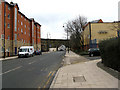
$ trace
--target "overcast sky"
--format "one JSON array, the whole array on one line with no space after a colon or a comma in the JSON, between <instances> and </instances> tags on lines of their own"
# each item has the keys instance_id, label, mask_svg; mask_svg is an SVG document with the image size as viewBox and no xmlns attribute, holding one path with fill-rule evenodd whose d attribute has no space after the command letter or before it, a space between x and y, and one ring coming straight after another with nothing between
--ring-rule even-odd
<instances>
[{"instance_id":1,"label":"overcast sky","mask_svg":"<svg viewBox=\"0 0 120 90\"><path fill-rule=\"evenodd\" d=\"M36 21L42 25L41 30L41 37L43 38L47 38L47 33L50 33L49 38L54 39L65 39L66 37L63 27L63 24L70 20L72 20L79 16L79 15L87 17L87 20L90 21L101 19L105 22L110 22L117 21L118 19L118 3L120 0L12 0L14 3L18 3L19 8L21 12L27 16L29 18L34 18L35 20ZM5 1L10 2L11 0L7 0Z\"/></svg>"}]
</instances>

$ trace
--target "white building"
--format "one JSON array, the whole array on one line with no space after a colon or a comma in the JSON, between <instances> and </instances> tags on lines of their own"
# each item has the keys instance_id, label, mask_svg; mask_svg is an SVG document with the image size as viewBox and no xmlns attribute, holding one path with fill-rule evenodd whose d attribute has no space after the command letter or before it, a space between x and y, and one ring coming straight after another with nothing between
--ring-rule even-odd
<instances>
[{"instance_id":1,"label":"white building","mask_svg":"<svg viewBox=\"0 0 120 90\"><path fill-rule=\"evenodd\" d=\"M118 21L120 21L120 0L118 3Z\"/></svg>"}]
</instances>

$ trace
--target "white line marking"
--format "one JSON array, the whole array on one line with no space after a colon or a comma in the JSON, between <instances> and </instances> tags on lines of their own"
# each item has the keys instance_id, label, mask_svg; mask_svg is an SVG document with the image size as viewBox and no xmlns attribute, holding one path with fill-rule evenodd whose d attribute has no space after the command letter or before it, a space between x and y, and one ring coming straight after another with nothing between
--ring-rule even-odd
<instances>
[{"instance_id":1,"label":"white line marking","mask_svg":"<svg viewBox=\"0 0 120 90\"><path fill-rule=\"evenodd\" d=\"M13 69L12 69L0 74L1 75L8 73L12 71L14 71L22 67L23 66L18 66L20 67L17 67Z\"/></svg>"},{"instance_id":2,"label":"white line marking","mask_svg":"<svg viewBox=\"0 0 120 90\"><path fill-rule=\"evenodd\" d=\"M34 62L27 63L30 64L35 63L37 61L32 61Z\"/></svg>"}]
</instances>

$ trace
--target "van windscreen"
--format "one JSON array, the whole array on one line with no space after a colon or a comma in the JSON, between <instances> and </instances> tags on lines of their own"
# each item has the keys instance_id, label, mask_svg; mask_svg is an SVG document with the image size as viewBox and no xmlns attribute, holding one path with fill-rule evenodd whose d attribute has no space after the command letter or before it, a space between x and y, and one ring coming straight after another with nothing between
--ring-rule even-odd
<instances>
[{"instance_id":1,"label":"van windscreen","mask_svg":"<svg viewBox=\"0 0 120 90\"><path fill-rule=\"evenodd\" d=\"M29 50L27 48L23 48L18 51L20 52L27 52Z\"/></svg>"}]
</instances>

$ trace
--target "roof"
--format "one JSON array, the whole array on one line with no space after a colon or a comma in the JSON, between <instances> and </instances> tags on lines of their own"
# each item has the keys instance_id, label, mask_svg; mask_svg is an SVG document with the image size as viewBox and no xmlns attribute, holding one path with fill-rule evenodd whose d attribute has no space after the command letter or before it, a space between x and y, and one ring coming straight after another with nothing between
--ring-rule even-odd
<instances>
[{"instance_id":1,"label":"roof","mask_svg":"<svg viewBox=\"0 0 120 90\"><path fill-rule=\"evenodd\" d=\"M87 28L88 24L93 23L103 23L102 19L98 19L100 20L94 20L90 22L89 22L84 26L84 30L86 26Z\"/></svg>"},{"instance_id":2,"label":"roof","mask_svg":"<svg viewBox=\"0 0 120 90\"><path fill-rule=\"evenodd\" d=\"M92 23L103 23L102 19L98 19L100 20L94 20L90 22Z\"/></svg>"}]
</instances>

